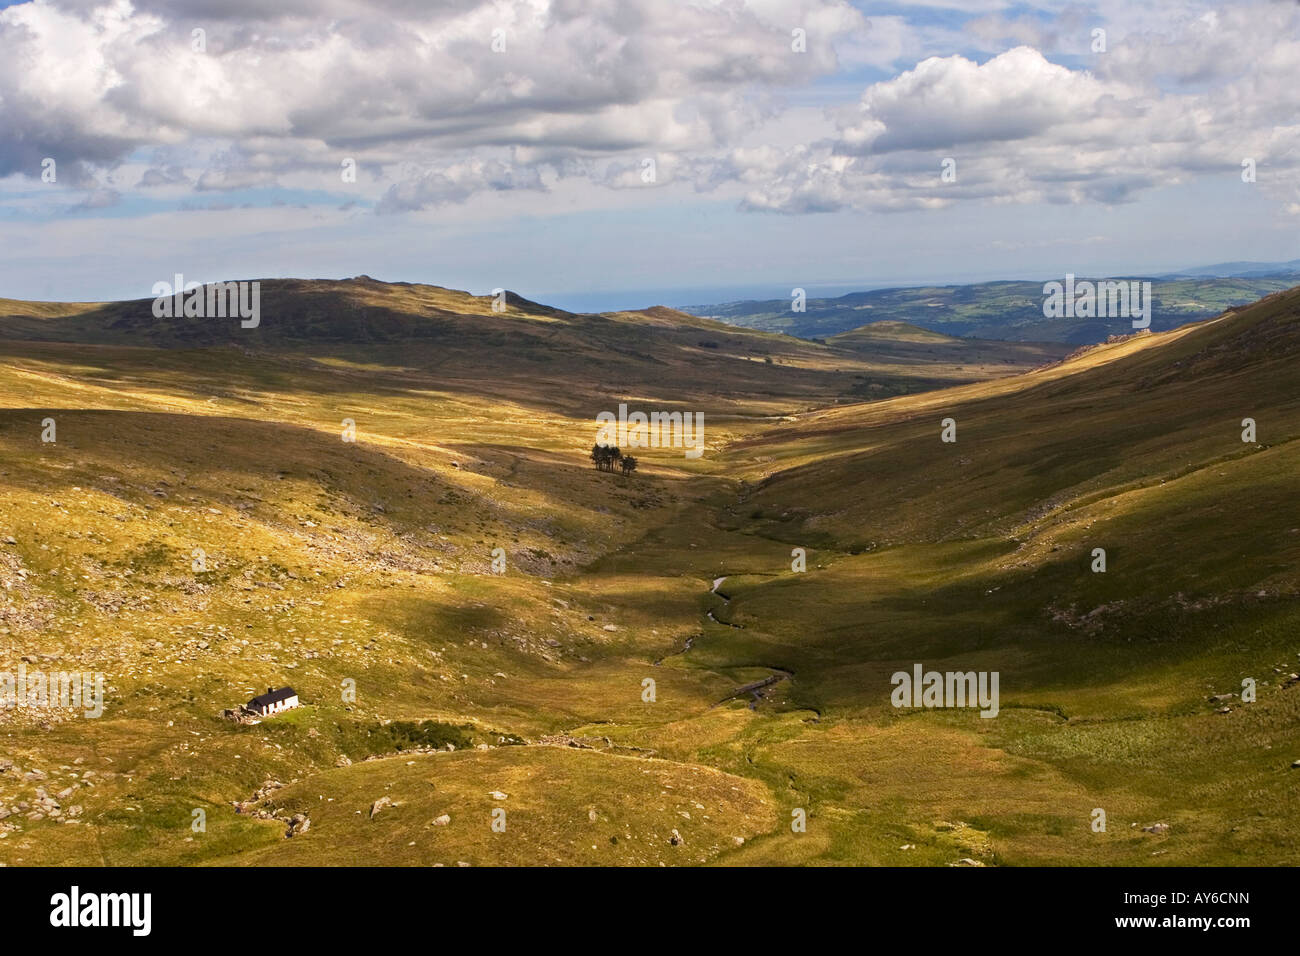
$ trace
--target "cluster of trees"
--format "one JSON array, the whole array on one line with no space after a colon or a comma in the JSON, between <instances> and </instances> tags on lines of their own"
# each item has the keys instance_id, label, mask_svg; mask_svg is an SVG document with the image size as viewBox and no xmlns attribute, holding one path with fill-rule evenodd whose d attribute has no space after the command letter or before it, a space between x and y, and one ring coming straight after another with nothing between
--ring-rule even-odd
<instances>
[{"instance_id":1,"label":"cluster of trees","mask_svg":"<svg viewBox=\"0 0 1300 956\"><path fill-rule=\"evenodd\" d=\"M590 457L598 470L614 472L616 466L620 467L624 476L630 475L637 468L637 461L634 457L622 455L618 447L603 445L598 443L593 446Z\"/></svg>"}]
</instances>

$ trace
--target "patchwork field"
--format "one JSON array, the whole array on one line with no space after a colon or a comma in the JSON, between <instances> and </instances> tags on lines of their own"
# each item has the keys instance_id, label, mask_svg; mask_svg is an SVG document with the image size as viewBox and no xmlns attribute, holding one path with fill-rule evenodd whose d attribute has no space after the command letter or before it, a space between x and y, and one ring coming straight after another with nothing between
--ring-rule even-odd
<instances>
[{"instance_id":1,"label":"patchwork field","mask_svg":"<svg viewBox=\"0 0 1300 956\"><path fill-rule=\"evenodd\" d=\"M714 317L744 327L801 336L843 338L866 324L908 323L941 333L1006 340L1065 342L1083 345L1107 341L1109 336L1132 334L1131 320L1126 316L1051 318L1044 317L1044 281L1004 280L971 284L877 289L828 298L808 298L803 312L792 312L790 299L752 300L686 307L695 314ZM1293 264L1278 263L1267 269L1241 276L1193 275L1152 278L1126 277L1126 281L1150 281L1151 330L1166 331L1252 302L1265 295L1288 289L1300 280Z\"/></svg>"},{"instance_id":2,"label":"patchwork field","mask_svg":"<svg viewBox=\"0 0 1300 956\"><path fill-rule=\"evenodd\" d=\"M724 864L981 865L1297 864L1300 742L1300 511L1296 504L1300 291L1283 292L1206 322L1086 349L955 339L892 322L814 342L727 326L668 310L579 317L511 296L505 313L463 292L361 281L267 283L260 329L158 323L143 303L61 305L0 301L0 669L103 673L103 715L45 707L0 707L0 862L10 865L675 865ZM597 413L618 408L703 412L707 451L696 461L671 448L639 449L633 475L598 472L589 460ZM914 668L999 674L1000 710L893 707L891 675ZM252 724L221 716L256 693L290 684L305 706Z\"/></svg>"}]
</instances>

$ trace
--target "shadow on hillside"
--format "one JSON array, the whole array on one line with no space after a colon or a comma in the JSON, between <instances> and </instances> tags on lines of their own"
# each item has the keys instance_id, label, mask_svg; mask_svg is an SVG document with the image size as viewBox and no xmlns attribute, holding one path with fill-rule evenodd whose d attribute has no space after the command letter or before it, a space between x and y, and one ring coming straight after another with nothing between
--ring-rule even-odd
<instances>
[{"instance_id":1,"label":"shadow on hillside","mask_svg":"<svg viewBox=\"0 0 1300 956\"><path fill-rule=\"evenodd\" d=\"M459 468L442 471L423 467L363 441L344 442L339 431L323 431L299 425L219 416L85 409L0 409L0 456L5 461L3 483L45 496L66 495L73 486L94 489L135 504L231 509L274 524L299 524L310 516L323 536L332 525L346 519L402 538L413 548L437 548L449 538L485 542L481 563L486 565L492 542L528 550L536 556L536 568L521 554L513 568L543 574L543 562L576 571L573 552L584 556L616 546L624 525L638 515L675 505L678 493L650 474L626 478L597 471L581 458L519 446L466 443L444 446L464 453L454 460ZM42 443L43 420L54 418L57 442Z\"/></svg>"}]
</instances>

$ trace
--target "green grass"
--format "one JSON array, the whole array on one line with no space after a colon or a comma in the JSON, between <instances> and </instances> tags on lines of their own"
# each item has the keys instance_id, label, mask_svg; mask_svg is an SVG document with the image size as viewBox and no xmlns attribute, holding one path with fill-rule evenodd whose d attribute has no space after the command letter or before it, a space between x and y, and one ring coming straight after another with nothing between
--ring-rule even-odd
<instances>
[{"instance_id":1,"label":"green grass","mask_svg":"<svg viewBox=\"0 0 1300 956\"><path fill-rule=\"evenodd\" d=\"M849 405L827 345L795 344L783 364L721 357L702 383L673 343L713 327L663 311L603 317L629 337L623 354L674 355L650 387L718 421L717 444L698 462L651 449L633 480L595 472L586 460L593 426L563 377L542 380L507 357L496 380L465 353L433 372L381 342L342 358L280 340L258 353L10 341L0 368L0 543L0 663L104 673L105 716L0 710L1 807L28 806L0 821L0 862L12 864L948 864L966 856L991 865L1294 864L1299 692L1296 594L1300 519L1293 502L1300 420L1292 373L1300 346L1300 296L1293 293L1201 326L1107 345L1034 372L1032 348L956 386ZM933 670L998 670L1002 713L894 709L889 676L918 662ZM901 329L859 356L916 385L935 382L927 335ZM269 685L293 685L307 706L251 726L218 716ZM416 286L383 307L417 322L488 318ZM591 320L517 303L520 336ZM36 785L61 796L62 817L31 818ZM258 805L277 820L234 812L270 779L283 784ZM1255 678L1258 701L1210 702ZM736 689L788 672L756 703ZM309 832L286 838L285 816L309 815ZM939 442L939 418L958 419L958 443ZM302 313L312 329L334 315L318 302ZM1242 444L1239 421L1257 418L1260 443ZM40 420L57 419L58 444L40 443ZM340 441L341 418L357 420L358 442ZM807 549L807 572L791 571L791 548ZM506 834L489 827L497 803L508 811ZM1107 572L1089 570L1095 546L1107 549ZM807 833L790 832L792 810L807 811ZM492 548L508 552L506 573L491 572ZM1107 833L1089 829L1093 809L1107 811ZM192 570L192 549L204 549L209 571ZM383 795L397 805L368 816Z\"/></svg>"},{"instance_id":2,"label":"green grass","mask_svg":"<svg viewBox=\"0 0 1300 956\"><path fill-rule=\"evenodd\" d=\"M950 336L968 336L994 340L1088 344L1105 341L1108 336L1132 334L1131 319L1044 318L1043 281L997 281L964 285L895 288L853 293L838 297L806 299L804 312L792 312L790 300L745 301L693 307L693 311L744 327L813 339L822 337L845 344L862 334L861 327L870 323L907 324ZM1152 279L1151 330L1164 331L1250 303L1265 295L1291 288L1300 276L1285 274L1275 276Z\"/></svg>"}]
</instances>

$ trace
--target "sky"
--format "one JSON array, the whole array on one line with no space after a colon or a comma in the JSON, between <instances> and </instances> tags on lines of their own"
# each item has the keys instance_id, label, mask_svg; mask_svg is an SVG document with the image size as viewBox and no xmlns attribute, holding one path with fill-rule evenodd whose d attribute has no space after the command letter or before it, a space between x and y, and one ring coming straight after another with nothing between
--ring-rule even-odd
<instances>
[{"instance_id":1,"label":"sky","mask_svg":"<svg viewBox=\"0 0 1300 956\"><path fill-rule=\"evenodd\" d=\"M1295 0L1032 2L974 0L909 4L810 0L276 0L0 0L0 297L67 300L145 298L157 281L366 276L487 292L499 288L576 311L789 296L796 286L815 296L890 285L1081 275L1135 277L1224 261L1300 258L1300 6Z\"/></svg>"}]
</instances>

